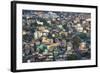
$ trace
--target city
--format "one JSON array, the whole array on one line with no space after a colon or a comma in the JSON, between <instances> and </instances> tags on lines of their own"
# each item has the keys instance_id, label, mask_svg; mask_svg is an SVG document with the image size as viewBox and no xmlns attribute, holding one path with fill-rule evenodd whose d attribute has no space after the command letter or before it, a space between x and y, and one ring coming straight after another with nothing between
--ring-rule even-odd
<instances>
[{"instance_id":1,"label":"city","mask_svg":"<svg viewBox=\"0 0 100 73\"><path fill-rule=\"evenodd\" d=\"M23 10L22 17L22 38L23 36L22 43L22 58L23 63L40 62L60 61L65 61L80 60L84 60L91 59L91 14L89 13L71 12L67 12L51 11L43 11L27 10Z\"/></svg>"}]
</instances>

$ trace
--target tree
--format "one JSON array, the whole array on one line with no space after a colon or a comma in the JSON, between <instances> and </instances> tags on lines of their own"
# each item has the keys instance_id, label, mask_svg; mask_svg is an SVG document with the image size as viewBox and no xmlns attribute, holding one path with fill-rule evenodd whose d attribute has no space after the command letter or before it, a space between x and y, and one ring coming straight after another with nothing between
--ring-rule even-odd
<instances>
[{"instance_id":1,"label":"tree","mask_svg":"<svg viewBox=\"0 0 100 73\"><path fill-rule=\"evenodd\" d=\"M73 48L76 49L79 47L81 40L79 36L75 36L72 40Z\"/></svg>"}]
</instances>

